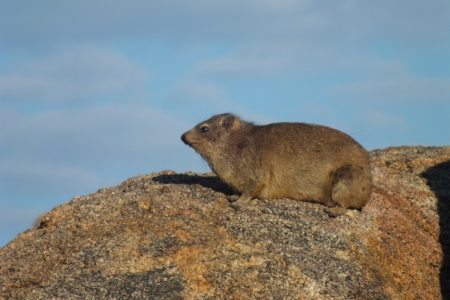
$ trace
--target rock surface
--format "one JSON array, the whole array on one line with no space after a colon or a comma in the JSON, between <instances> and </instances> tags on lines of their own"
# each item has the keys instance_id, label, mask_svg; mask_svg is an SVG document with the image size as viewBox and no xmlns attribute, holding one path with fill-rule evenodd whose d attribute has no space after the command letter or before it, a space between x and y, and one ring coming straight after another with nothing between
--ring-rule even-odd
<instances>
[{"instance_id":1,"label":"rock surface","mask_svg":"<svg viewBox=\"0 0 450 300\"><path fill-rule=\"evenodd\" d=\"M350 211L336 218L329 218L321 205L287 200L255 200L252 206L240 211L228 207L226 197L232 192L213 176L205 174L176 174L170 171L132 178L115 187L103 189L91 195L78 197L54 209L41 218L38 226L19 235L16 239L0 250L0 298L7 299L438 299L449 299L450 241L449 211L450 207L450 148L400 147L371 152L375 190L368 204L362 212Z\"/></svg>"}]
</instances>

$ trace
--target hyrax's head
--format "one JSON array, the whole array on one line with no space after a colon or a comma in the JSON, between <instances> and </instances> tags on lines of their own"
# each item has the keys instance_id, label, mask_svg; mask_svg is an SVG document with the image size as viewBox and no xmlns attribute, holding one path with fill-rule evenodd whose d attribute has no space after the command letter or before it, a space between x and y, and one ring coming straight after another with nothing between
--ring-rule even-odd
<instances>
[{"instance_id":1,"label":"hyrax's head","mask_svg":"<svg viewBox=\"0 0 450 300\"><path fill-rule=\"evenodd\" d=\"M239 129L243 123L238 117L232 114L227 113L225 114L215 115L209 119L198 124L193 128L182 135L181 138L183 142L191 147L208 161L212 159L219 153L221 148L227 144L232 133Z\"/></svg>"}]
</instances>

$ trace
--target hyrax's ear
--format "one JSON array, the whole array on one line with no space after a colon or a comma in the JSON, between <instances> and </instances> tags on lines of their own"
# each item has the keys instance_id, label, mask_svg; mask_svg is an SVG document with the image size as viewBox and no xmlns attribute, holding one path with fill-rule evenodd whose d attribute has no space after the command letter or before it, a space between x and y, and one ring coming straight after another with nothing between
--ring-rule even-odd
<instances>
[{"instance_id":1,"label":"hyrax's ear","mask_svg":"<svg viewBox=\"0 0 450 300\"><path fill-rule=\"evenodd\" d=\"M236 117L232 115L227 115L227 117L226 115L222 121L222 125L226 128L228 129L232 127L236 119Z\"/></svg>"}]
</instances>

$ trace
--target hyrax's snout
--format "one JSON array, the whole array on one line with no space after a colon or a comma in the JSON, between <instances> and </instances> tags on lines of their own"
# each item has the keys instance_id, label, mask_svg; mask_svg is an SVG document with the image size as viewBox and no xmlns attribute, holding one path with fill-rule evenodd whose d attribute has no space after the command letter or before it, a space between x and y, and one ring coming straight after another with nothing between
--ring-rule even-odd
<instances>
[{"instance_id":1,"label":"hyrax's snout","mask_svg":"<svg viewBox=\"0 0 450 300\"><path fill-rule=\"evenodd\" d=\"M181 136L181 140L186 144L188 144L187 137L186 138L187 134L188 133L183 133Z\"/></svg>"},{"instance_id":2,"label":"hyrax's snout","mask_svg":"<svg viewBox=\"0 0 450 300\"><path fill-rule=\"evenodd\" d=\"M188 135L189 132L184 132L186 133L182 134L181 139L183 142L184 143L187 145L191 146L192 142L189 140Z\"/></svg>"}]
</instances>

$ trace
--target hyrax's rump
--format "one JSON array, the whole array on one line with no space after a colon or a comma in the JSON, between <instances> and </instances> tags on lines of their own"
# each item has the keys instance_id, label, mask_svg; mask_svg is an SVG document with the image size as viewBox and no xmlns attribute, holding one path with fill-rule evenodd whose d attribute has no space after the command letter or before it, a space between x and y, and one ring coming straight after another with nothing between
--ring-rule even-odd
<instances>
[{"instance_id":1,"label":"hyrax's rump","mask_svg":"<svg viewBox=\"0 0 450 300\"><path fill-rule=\"evenodd\" d=\"M232 114L220 114L200 123L181 137L184 142L193 148L204 158L215 173L225 182L241 194L238 202L248 201L253 198L289 198L320 203L328 207L337 207L361 209L367 202L371 192L372 184L368 153L364 148L349 136L337 130L323 126L303 123L278 123L259 126L244 121Z\"/></svg>"}]
</instances>

